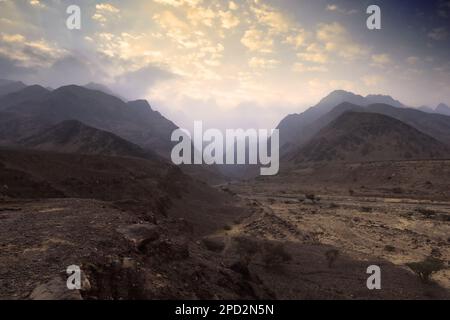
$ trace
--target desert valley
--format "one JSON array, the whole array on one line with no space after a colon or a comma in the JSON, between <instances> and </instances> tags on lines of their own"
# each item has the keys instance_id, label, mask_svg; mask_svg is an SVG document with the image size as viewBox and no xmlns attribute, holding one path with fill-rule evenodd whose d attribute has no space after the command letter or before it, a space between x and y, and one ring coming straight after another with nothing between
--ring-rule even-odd
<instances>
[{"instance_id":1,"label":"desert valley","mask_svg":"<svg viewBox=\"0 0 450 320\"><path fill-rule=\"evenodd\" d=\"M411 108L387 96L361 96L345 91L334 91L304 113L288 115L280 123L280 173L275 176L259 176L252 166L200 165L173 166L169 158L174 144L169 137L178 125L156 112L146 100L127 101L92 84L87 86L66 86L54 89L5 80L0 81L0 299L416 299L450 299L450 108L442 104L436 110ZM82 290L68 291L66 285L66 267L78 264L83 272ZM367 267L377 265L382 269L382 290L370 290L366 287Z\"/></svg>"}]
</instances>

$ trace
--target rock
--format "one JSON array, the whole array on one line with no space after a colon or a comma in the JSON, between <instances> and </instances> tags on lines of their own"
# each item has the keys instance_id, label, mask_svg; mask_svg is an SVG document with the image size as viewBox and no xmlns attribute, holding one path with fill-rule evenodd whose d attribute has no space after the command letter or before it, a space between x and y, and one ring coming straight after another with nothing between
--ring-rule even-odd
<instances>
[{"instance_id":1,"label":"rock","mask_svg":"<svg viewBox=\"0 0 450 320\"><path fill-rule=\"evenodd\" d=\"M65 281L61 278L57 277L44 284L37 286L32 292L29 297L32 300L83 300L79 290L70 290L68 289Z\"/></svg>"},{"instance_id":2,"label":"rock","mask_svg":"<svg viewBox=\"0 0 450 320\"><path fill-rule=\"evenodd\" d=\"M152 224L135 224L124 227L120 228L117 231L121 233L128 240L135 244L136 248L140 249L145 246L149 243L158 240L160 236L160 233L157 226Z\"/></svg>"},{"instance_id":3,"label":"rock","mask_svg":"<svg viewBox=\"0 0 450 320\"><path fill-rule=\"evenodd\" d=\"M225 247L225 243L223 237L215 236L211 237L206 237L202 239L202 241L205 247L209 250L215 252L221 252L223 251Z\"/></svg>"}]
</instances>

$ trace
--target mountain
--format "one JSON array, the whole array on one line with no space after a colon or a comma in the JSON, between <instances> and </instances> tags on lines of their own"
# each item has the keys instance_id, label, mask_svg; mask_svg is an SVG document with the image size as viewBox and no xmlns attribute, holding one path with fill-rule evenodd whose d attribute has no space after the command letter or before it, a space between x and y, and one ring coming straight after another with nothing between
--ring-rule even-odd
<instances>
[{"instance_id":1,"label":"mountain","mask_svg":"<svg viewBox=\"0 0 450 320\"><path fill-rule=\"evenodd\" d=\"M0 96L1 96L14 92L18 91L25 88L26 86L23 82L17 81L12 81L8 80L0 79Z\"/></svg>"},{"instance_id":2,"label":"mountain","mask_svg":"<svg viewBox=\"0 0 450 320\"><path fill-rule=\"evenodd\" d=\"M72 85L59 88L53 91L38 86L28 87L18 92L0 98L0 111L8 113L10 117L35 119L37 123L44 123L47 128L66 120L77 120L89 126L113 133L140 146L145 149L150 149L168 158L172 145L170 139L171 133L177 128L175 124L165 118L158 112L153 110L147 102L142 100L127 103L116 97L97 90L92 90L78 86ZM22 138L36 133L27 134L23 131Z\"/></svg>"},{"instance_id":3,"label":"mountain","mask_svg":"<svg viewBox=\"0 0 450 320\"><path fill-rule=\"evenodd\" d=\"M390 96L386 95L369 95L365 97L367 102L366 105L375 104L385 104L393 106L397 108L405 108L407 107L397 100L394 99Z\"/></svg>"},{"instance_id":4,"label":"mountain","mask_svg":"<svg viewBox=\"0 0 450 320\"><path fill-rule=\"evenodd\" d=\"M91 82L87 84L83 87L91 90L100 91L109 95L115 96L120 99L124 101L127 100L116 94L110 89L106 86L102 84L93 82Z\"/></svg>"},{"instance_id":5,"label":"mountain","mask_svg":"<svg viewBox=\"0 0 450 320\"><path fill-rule=\"evenodd\" d=\"M436 111L432 108L427 106L419 106L421 107L416 108L420 111L428 113L433 113Z\"/></svg>"},{"instance_id":6,"label":"mountain","mask_svg":"<svg viewBox=\"0 0 450 320\"><path fill-rule=\"evenodd\" d=\"M284 118L277 127L280 131L280 146L286 150L290 150L294 146L300 145L306 142L311 135L309 125L330 111L336 106L345 102L361 106L367 106L376 103L387 103L400 108L406 107L398 101L389 96L381 95L369 95L365 97L349 92L342 90L337 90L332 92L324 98L316 105L308 109L304 112L300 114L291 114Z\"/></svg>"},{"instance_id":7,"label":"mountain","mask_svg":"<svg viewBox=\"0 0 450 320\"><path fill-rule=\"evenodd\" d=\"M436 107L435 112L441 114L450 116L450 107L448 105L441 103Z\"/></svg>"},{"instance_id":8,"label":"mountain","mask_svg":"<svg viewBox=\"0 0 450 320\"><path fill-rule=\"evenodd\" d=\"M443 115L434 113L434 114L427 113L411 108L404 108L402 109L383 104L375 104L367 107L365 111L386 115L401 121L434 138L445 144L450 146L450 117Z\"/></svg>"},{"instance_id":9,"label":"mountain","mask_svg":"<svg viewBox=\"0 0 450 320\"><path fill-rule=\"evenodd\" d=\"M431 159L448 157L450 153L450 148L433 138L424 134L410 126L390 117L380 114L361 112L345 112L324 128L303 147L288 159L297 163L304 162L338 161L349 162L379 161L390 160Z\"/></svg>"},{"instance_id":10,"label":"mountain","mask_svg":"<svg viewBox=\"0 0 450 320\"><path fill-rule=\"evenodd\" d=\"M114 156L137 157L147 158L151 155L138 146L119 137L111 133L88 126L76 120L67 120L56 125L37 134L22 140L18 143L26 148L64 153L93 154Z\"/></svg>"},{"instance_id":11,"label":"mountain","mask_svg":"<svg viewBox=\"0 0 450 320\"><path fill-rule=\"evenodd\" d=\"M0 110L4 111L11 108L11 111L17 111L12 108L16 106L22 108L27 106L30 102L39 100L43 100L50 92L49 90L41 86L37 85L31 85L33 86L28 86L18 91L10 93L1 97L0 98ZM25 106L21 105L25 103Z\"/></svg>"}]
</instances>

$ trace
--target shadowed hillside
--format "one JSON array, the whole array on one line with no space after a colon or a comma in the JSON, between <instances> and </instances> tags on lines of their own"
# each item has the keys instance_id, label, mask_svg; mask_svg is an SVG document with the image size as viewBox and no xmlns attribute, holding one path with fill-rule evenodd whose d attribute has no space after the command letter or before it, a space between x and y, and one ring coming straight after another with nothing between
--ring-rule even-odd
<instances>
[{"instance_id":1,"label":"shadowed hillside","mask_svg":"<svg viewBox=\"0 0 450 320\"><path fill-rule=\"evenodd\" d=\"M346 112L323 129L307 144L290 159L296 162L321 161L345 161L350 162L367 161L422 159L444 158L450 154L448 147L434 139L399 121L383 115L358 112Z\"/></svg>"}]
</instances>

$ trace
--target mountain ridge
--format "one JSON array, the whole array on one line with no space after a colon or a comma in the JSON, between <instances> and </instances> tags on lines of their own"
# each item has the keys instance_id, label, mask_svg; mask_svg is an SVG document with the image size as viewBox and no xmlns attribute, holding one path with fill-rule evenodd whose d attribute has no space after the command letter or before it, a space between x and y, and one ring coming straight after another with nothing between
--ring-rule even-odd
<instances>
[{"instance_id":1,"label":"mountain ridge","mask_svg":"<svg viewBox=\"0 0 450 320\"><path fill-rule=\"evenodd\" d=\"M335 161L354 162L397 160L417 160L440 159L450 156L450 148L437 140L400 121L382 114L364 112L346 111L325 127L304 146L290 157L290 161L299 162Z\"/></svg>"}]
</instances>

